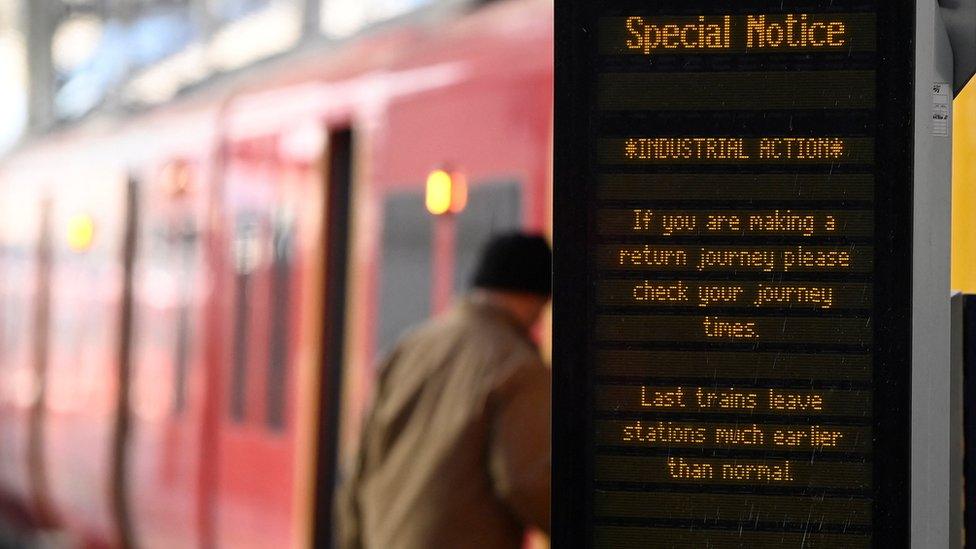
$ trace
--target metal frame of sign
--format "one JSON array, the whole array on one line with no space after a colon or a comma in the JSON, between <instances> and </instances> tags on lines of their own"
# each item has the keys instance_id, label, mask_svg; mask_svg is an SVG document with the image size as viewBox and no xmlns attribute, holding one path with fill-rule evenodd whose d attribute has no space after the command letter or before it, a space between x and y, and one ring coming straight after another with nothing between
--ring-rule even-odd
<instances>
[{"instance_id":1,"label":"metal frame of sign","mask_svg":"<svg viewBox=\"0 0 976 549\"><path fill-rule=\"evenodd\" d=\"M594 381L592 335L595 326L594 301L595 283L590 274L596 245L595 151L591 140L596 118L597 20L608 9L633 7L642 13L687 14L698 6L712 14L731 3L700 0L615 1L555 0L555 84L553 237L554 243L553 363L554 367L553 412L552 543L555 548L594 546L594 453L592 413ZM874 248L873 365L873 516L870 544L875 547L907 547L911 522L910 475L911 452L913 167L915 91L915 2L762 0L746 0L726 9L783 12L829 8L837 12L873 9L877 14L877 58L875 148ZM693 529L705 526L703 521L663 521L665 527ZM639 131L649 131L636 122Z\"/></svg>"}]
</instances>

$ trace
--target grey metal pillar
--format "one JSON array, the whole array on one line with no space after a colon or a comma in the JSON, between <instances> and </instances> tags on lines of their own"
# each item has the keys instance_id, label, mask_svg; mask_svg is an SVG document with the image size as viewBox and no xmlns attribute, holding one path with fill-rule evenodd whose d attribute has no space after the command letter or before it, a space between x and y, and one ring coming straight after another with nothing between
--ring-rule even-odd
<instances>
[{"instance_id":1,"label":"grey metal pillar","mask_svg":"<svg viewBox=\"0 0 976 549\"><path fill-rule=\"evenodd\" d=\"M303 21L303 35L306 37L314 36L319 34L321 9L322 5L322 0L304 0Z\"/></svg>"},{"instance_id":2,"label":"grey metal pillar","mask_svg":"<svg viewBox=\"0 0 976 549\"><path fill-rule=\"evenodd\" d=\"M912 367L911 548L918 549L959 547L956 501L962 481L962 465L953 449L958 443L958 429L949 422L959 416L952 411L953 388L950 291L950 232L952 103L948 93L954 80L953 54L947 29L935 0L916 3L914 205L913 247L914 261L912 288L913 312L912 341ZM940 119L936 120L936 104L942 109Z\"/></svg>"},{"instance_id":3,"label":"grey metal pillar","mask_svg":"<svg viewBox=\"0 0 976 549\"><path fill-rule=\"evenodd\" d=\"M203 43L208 42L214 31L214 20L209 8L207 0L191 0L190 8L193 20L200 32L199 40Z\"/></svg>"},{"instance_id":4,"label":"grey metal pillar","mask_svg":"<svg viewBox=\"0 0 976 549\"><path fill-rule=\"evenodd\" d=\"M22 3L22 13L27 40L28 58L29 127L31 131L40 131L50 126L55 120L54 103L54 67L52 53L52 41L60 16L60 4L55 0L27 0Z\"/></svg>"}]
</instances>

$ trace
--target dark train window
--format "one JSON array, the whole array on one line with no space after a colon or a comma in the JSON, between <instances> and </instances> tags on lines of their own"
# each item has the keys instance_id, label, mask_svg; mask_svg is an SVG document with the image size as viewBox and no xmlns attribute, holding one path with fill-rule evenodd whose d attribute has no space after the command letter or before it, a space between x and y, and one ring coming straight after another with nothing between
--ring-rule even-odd
<instances>
[{"instance_id":1,"label":"dark train window","mask_svg":"<svg viewBox=\"0 0 976 549\"><path fill-rule=\"evenodd\" d=\"M521 224L521 187L517 182L496 184L486 184L472 187L467 207L457 218L456 256L454 279L455 291L460 294L465 292L469 287L480 249L492 235L519 228Z\"/></svg>"},{"instance_id":2,"label":"dark train window","mask_svg":"<svg viewBox=\"0 0 976 549\"><path fill-rule=\"evenodd\" d=\"M242 215L237 220L233 245L234 284L235 306L234 313L230 410L232 419L242 422L246 417L248 348L250 341L250 291L252 275L260 259L260 226L258 218L253 215Z\"/></svg>"},{"instance_id":3,"label":"dark train window","mask_svg":"<svg viewBox=\"0 0 976 549\"><path fill-rule=\"evenodd\" d=\"M380 302L380 318L379 349L384 352L390 349L404 329L426 318L430 312L430 299L432 272L431 261L431 220L425 207L423 195L414 191L388 195L384 207L384 224L382 247L382 274Z\"/></svg>"},{"instance_id":4,"label":"dark train window","mask_svg":"<svg viewBox=\"0 0 976 549\"><path fill-rule=\"evenodd\" d=\"M285 393L288 359L288 343L292 266L293 232L291 226L284 222L278 222L275 227L273 241L273 253L270 291L271 297L272 318L269 330L269 356L266 391L266 424L275 429L284 428Z\"/></svg>"},{"instance_id":5,"label":"dark train window","mask_svg":"<svg viewBox=\"0 0 976 549\"><path fill-rule=\"evenodd\" d=\"M178 415L185 411L187 400L187 383L191 343L190 325L191 321L193 288L195 277L196 232L192 222L187 220L176 232L174 237L177 248L177 275L179 287L178 292L178 303L176 323L174 367L175 382L174 389L174 411Z\"/></svg>"}]
</instances>

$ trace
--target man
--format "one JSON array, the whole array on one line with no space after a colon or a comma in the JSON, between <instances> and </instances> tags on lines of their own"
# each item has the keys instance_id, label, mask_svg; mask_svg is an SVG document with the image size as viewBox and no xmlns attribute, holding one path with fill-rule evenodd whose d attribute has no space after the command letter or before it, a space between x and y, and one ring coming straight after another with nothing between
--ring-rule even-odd
<instances>
[{"instance_id":1,"label":"man","mask_svg":"<svg viewBox=\"0 0 976 549\"><path fill-rule=\"evenodd\" d=\"M405 336L382 366L374 404L366 423L356 467L339 496L339 547L343 549L520 548L527 526L549 531L551 377L530 337L530 328L536 323L551 294L551 251L544 238L512 233L493 239L485 248L474 278L474 289L464 302L448 314L425 324Z\"/></svg>"}]
</instances>

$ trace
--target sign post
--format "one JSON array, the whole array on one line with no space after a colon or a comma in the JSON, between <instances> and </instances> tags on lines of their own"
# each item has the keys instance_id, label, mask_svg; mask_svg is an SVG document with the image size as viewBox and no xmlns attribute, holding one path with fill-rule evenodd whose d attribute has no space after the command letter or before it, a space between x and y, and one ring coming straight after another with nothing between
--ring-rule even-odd
<instances>
[{"instance_id":1,"label":"sign post","mask_svg":"<svg viewBox=\"0 0 976 549\"><path fill-rule=\"evenodd\" d=\"M556 42L553 542L555 547L906 547L948 547L952 482L949 419L949 136L951 131L952 59L935 3L793 0L725 2L682 0L589 2L556 1Z\"/></svg>"}]
</instances>

